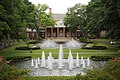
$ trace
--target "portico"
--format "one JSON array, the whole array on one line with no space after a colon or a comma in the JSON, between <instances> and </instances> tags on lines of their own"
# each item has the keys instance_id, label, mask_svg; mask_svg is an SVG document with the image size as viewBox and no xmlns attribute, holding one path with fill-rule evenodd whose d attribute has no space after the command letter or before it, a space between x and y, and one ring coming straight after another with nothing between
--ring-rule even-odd
<instances>
[{"instance_id":1,"label":"portico","mask_svg":"<svg viewBox=\"0 0 120 80\"><path fill-rule=\"evenodd\" d=\"M45 38L62 38L67 37L68 38L72 37L71 34L71 30L69 28L63 27L48 27L46 28L45 29Z\"/></svg>"}]
</instances>

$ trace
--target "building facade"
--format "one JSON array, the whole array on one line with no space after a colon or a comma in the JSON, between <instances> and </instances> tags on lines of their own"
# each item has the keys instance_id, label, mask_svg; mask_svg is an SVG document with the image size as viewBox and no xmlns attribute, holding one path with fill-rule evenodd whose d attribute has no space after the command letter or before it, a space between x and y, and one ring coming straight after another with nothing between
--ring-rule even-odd
<instances>
[{"instance_id":1,"label":"building facade","mask_svg":"<svg viewBox=\"0 0 120 80\"><path fill-rule=\"evenodd\" d=\"M28 38L31 39L37 39L38 37L39 36L44 39L52 38L50 39L55 38L69 38L73 37L73 35L70 28L65 26L63 22L63 20L65 16L65 14L52 14L53 18L56 22L56 25L55 23L54 27L49 26L44 28L42 27L40 28L40 32L41 33L37 34L36 30L33 30L33 31L29 29L27 29L27 33L26 33ZM80 34L80 30L76 30L75 37L78 38L81 36L78 34Z\"/></svg>"}]
</instances>

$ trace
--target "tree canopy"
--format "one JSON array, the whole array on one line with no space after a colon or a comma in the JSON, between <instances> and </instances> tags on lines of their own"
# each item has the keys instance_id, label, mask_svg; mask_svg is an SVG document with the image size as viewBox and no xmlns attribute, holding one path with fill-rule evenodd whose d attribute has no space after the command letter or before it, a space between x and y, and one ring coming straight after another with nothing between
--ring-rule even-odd
<instances>
[{"instance_id":1,"label":"tree canopy","mask_svg":"<svg viewBox=\"0 0 120 80\"><path fill-rule=\"evenodd\" d=\"M0 3L0 35L1 39L0 40L3 40L5 45L6 42L7 44L6 40L9 40L10 43L10 39L24 39L28 38L26 36L26 28L29 28L33 30L36 29L37 31L37 28L41 27L52 26L56 23L55 22L50 14L48 14L45 12L49 7L45 4L40 4L36 6L32 4L32 3L27 0L1 0ZM41 25L38 25L39 24Z\"/></svg>"},{"instance_id":2,"label":"tree canopy","mask_svg":"<svg viewBox=\"0 0 120 80\"><path fill-rule=\"evenodd\" d=\"M80 28L86 30L90 34L97 35L95 36L99 37L100 33L102 30L106 30L107 32L107 36L110 38L120 40L120 25L119 27L120 23L120 1L118 0L91 0L87 6L83 7L83 5L79 4L77 4L73 7L69 8L67 14L66 12L66 16L64 20L65 21L65 25L75 29L76 27L80 26ZM79 12L79 16L76 16L76 11L78 15ZM79 10L81 11L78 11ZM80 16L81 15L83 16Z\"/></svg>"},{"instance_id":3,"label":"tree canopy","mask_svg":"<svg viewBox=\"0 0 120 80\"><path fill-rule=\"evenodd\" d=\"M68 12L66 13L66 17L64 19L64 23L67 27L71 28L71 29L74 35L76 31L76 29L78 29L79 28L83 30L83 28L85 25L86 13L85 15L86 5L82 5L79 3L80 4L76 4L74 7L68 8Z\"/></svg>"}]
</instances>

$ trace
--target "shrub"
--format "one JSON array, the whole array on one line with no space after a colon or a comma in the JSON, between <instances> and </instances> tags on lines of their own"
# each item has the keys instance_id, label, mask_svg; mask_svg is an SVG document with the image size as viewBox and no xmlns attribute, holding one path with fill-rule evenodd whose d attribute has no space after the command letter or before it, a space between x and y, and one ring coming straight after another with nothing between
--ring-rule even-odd
<instances>
[{"instance_id":1,"label":"shrub","mask_svg":"<svg viewBox=\"0 0 120 80\"><path fill-rule=\"evenodd\" d=\"M31 40L27 43L32 44L36 44L40 42L36 40L35 40Z\"/></svg>"},{"instance_id":2,"label":"shrub","mask_svg":"<svg viewBox=\"0 0 120 80\"><path fill-rule=\"evenodd\" d=\"M23 80L22 76L27 75L28 75L29 70L25 69L20 69L13 66L10 66L6 64L5 63L2 69L0 69L0 80Z\"/></svg>"},{"instance_id":3,"label":"shrub","mask_svg":"<svg viewBox=\"0 0 120 80\"><path fill-rule=\"evenodd\" d=\"M36 50L40 49L40 47L35 46L37 47L32 47L29 49Z\"/></svg>"},{"instance_id":4,"label":"shrub","mask_svg":"<svg viewBox=\"0 0 120 80\"><path fill-rule=\"evenodd\" d=\"M86 38L82 37L78 40L81 42L86 42L87 41Z\"/></svg>"},{"instance_id":5,"label":"shrub","mask_svg":"<svg viewBox=\"0 0 120 80\"><path fill-rule=\"evenodd\" d=\"M28 50L32 49L33 50L37 50L41 48L36 46L37 47L31 47L23 46L19 46L21 47L16 47L15 50Z\"/></svg>"},{"instance_id":6,"label":"shrub","mask_svg":"<svg viewBox=\"0 0 120 80\"><path fill-rule=\"evenodd\" d=\"M94 46L90 47L83 47L80 49L88 49L95 50L99 50L108 49L104 46Z\"/></svg>"},{"instance_id":7,"label":"shrub","mask_svg":"<svg viewBox=\"0 0 120 80\"><path fill-rule=\"evenodd\" d=\"M31 59L31 56L17 56L13 57L6 57L6 61L10 61L10 60L14 62L19 61L23 61Z\"/></svg>"},{"instance_id":8,"label":"shrub","mask_svg":"<svg viewBox=\"0 0 120 80\"><path fill-rule=\"evenodd\" d=\"M107 61L112 59L112 57L108 56L91 56L91 59L95 61Z\"/></svg>"},{"instance_id":9,"label":"shrub","mask_svg":"<svg viewBox=\"0 0 120 80\"><path fill-rule=\"evenodd\" d=\"M117 80L120 80L120 62L118 61L113 62L115 61L110 61L107 63L107 67L105 68L105 72L106 71L110 74L112 75L110 76L113 76L117 78Z\"/></svg>"},{"instance_id":10,"label":"shrub","mask_svg":"<svg viewBox=\"0 0 120 80\"><path fill-rule=\"evenodd\" d=\"M16 47L15 50L30 50L30 48L26 46L19 46L21 47Z\"/></svg>"},{"instance_id":11,"label":"shrub","mask_svg":"<svg viewBox=\"0 0 120 80\"><path fill-rule=\"evenodd\" d=\"M89 44L93 44L95 42L88 41L85 43Z\"/></svg>"}]
</instances>

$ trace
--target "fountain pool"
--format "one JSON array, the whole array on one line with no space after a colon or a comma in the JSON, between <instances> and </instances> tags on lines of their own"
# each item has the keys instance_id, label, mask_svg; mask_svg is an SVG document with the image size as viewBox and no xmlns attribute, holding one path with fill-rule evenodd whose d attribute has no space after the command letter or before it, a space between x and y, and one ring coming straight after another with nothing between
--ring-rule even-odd
<instances>
[{"instance_id":1,"label":"fountain pool","mask_svg":"<svg viewBox=\"0 0 120 80\"><path fill-rule=\"evenodd\" d=\"M43 50L41 60L39 57L35 59L32 59L27 61L16 63L13 64L20 68L25 68L31 70L30 75L33 76L75 76L76 74L80 74L85 75L86 71L89 69L97 68L101 68L101 67L105 66L106 62L104 61L93 61L88 58L82 58L84 57L79 58L78 52L76 55L76 59L73 59L72 53L70 49L69 52L69 54L68 59L64 59L63 48L61 44L60 47L58 57L58 59L54 59L52 56L52 54L53 53L49 52L49 55L46 60L45 56L45 52Z\"/></svg>"}]
</instances>

